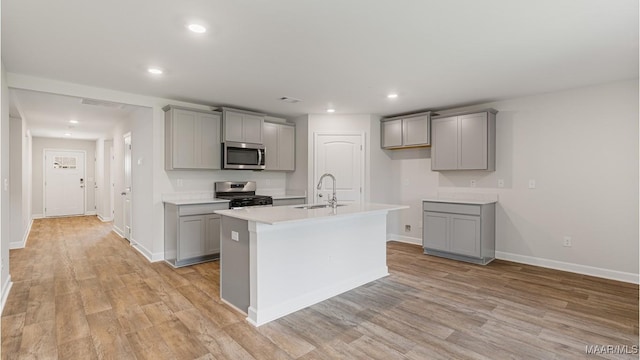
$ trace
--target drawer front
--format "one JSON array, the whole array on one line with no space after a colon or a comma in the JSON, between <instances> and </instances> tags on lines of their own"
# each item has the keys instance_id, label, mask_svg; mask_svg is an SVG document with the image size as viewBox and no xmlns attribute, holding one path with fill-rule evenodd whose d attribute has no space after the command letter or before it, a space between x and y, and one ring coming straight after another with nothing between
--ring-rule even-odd
<instances>
[{"instance_id":1,"label":"drawer front","mask_svg":"<svg viewBox=\"0 0 640 360\"><path fill-rule=\"evenodd\" d=\"M476 215L480 215L481 205L463 204L450 203L434 202L423 202L423 210L426 211L441 212L459 214Z\"/></svg>"},{"instance_id":2,"label":"drawer front","mask_svg":"<svg viewBox=\"0 0 640 360\"><path fill-rule=\"evenodd\" d=\"M217 210L222 210L229 209L229 205L228 201L223 203L209 204L185 205L179 206L178 215L180 216L193 215L206 214L210 214Z\"/></svg>"}]
</instances>

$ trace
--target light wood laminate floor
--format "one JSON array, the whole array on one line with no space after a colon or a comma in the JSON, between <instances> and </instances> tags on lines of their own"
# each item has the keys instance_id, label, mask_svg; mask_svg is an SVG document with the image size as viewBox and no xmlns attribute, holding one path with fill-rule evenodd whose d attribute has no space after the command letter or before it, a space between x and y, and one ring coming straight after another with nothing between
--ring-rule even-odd
<instances>
[{"instance_id":1,"label":"light wood laminate floor","mask_svg":"<svg viewBox=\"0 0 640 360\"><path fill-rule=\"evenodd\" d=\"M102 223L93 216L35 220L26 248L10 252L10 271L14 283L2 316L2 358L73 359L383 359L530 359L639 358L632 354L585 356L585 345L638 345L638 286L624 283L501 261L479 266L423 255L419 246L390 242L388 246L388 263L391 275L257 328L247 323L243 316L221 302L219 296L219 266L217 261L175 270L163 262L150 263L125 241L110 231L111 223Z\"/></svg>"}]
</instances>

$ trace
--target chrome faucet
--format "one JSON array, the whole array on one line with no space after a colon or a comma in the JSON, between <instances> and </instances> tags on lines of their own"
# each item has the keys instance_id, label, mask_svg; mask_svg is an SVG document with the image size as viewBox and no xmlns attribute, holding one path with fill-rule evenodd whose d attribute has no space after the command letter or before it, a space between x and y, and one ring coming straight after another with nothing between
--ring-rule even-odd
<instances>
[{"instance_id":1,"label":"chrome faucet","mask_svg":"<svg viewBox=\"0 0 640 360\"><path fill-rule=\"evenodd\" d=\"M322 182L325 177L329 177L331 178L333 182L333 186L332 197L328 200L328 204L333 208L336 209L337 207L336 186L336 181L335 177L331 174L330 173L326 173L321 176L319 181L317 185L317 189L320 190L322 186Z\"/></svg>"}]
</instances>

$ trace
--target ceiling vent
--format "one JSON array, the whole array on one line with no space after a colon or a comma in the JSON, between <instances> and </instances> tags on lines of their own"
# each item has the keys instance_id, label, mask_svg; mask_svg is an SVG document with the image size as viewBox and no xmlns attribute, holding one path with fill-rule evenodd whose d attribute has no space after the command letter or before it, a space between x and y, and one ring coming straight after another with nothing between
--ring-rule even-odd
<instances>
[{"instance_id":1,"label":"ceiling vent","mask_svg":"<svg viewBox=\"0 0 640 360\"><path fill-rule=\"evenodd\" d=\"M279 99L284 102L294 104L302 101L302 100L291 97L284 96Z\"/></svg>"},{"instance_id":2,"label":"ceiling vent","mask_svg":"<svg viewBox=\"0 0 640 360\"><path fill-rule=\"evenodd\" d=\"M125 104L117 103L108 101L98 100L94 99L82 98L81 103L85 105L89 105L105 107L115 109L123 109L125 106Z\"/></svg>"}]
</instances>

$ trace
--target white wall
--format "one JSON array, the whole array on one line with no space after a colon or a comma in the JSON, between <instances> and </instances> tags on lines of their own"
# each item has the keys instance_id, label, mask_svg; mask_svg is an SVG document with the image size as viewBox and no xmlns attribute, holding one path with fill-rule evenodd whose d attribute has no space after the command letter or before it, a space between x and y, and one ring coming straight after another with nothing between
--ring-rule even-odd
<instances>
[{"instance_id":1,"label":"white wall","mask_svg":"<svg viewBox=\"0 0 640 360\"><path fill-rule=\"evenodd\" d=\"M403 224L411 224L414 230L421 220L420 198L443 190L498 193L496 245L499 257L637 282L638 266L638 197L638 79L559 92L495 102L467 108L472 110L490 107L497 109L497 163L495 172L469 171L430 172L430 150L385 151L391 162L394 176L393 187L399 189L396 200L411 207L392 231L399 237L405 236ZM573 237L573 247L562 247L562 239L566 235ZM528 179L536 179L537 189L528 189ZM497 179L505 179L505 188L497 189ZM469 188L470 179L477 179L477 189ZM420 239L420 232L414 232L413 236Z\"/></svg>"},{"instance_id":2,"label":"white wall","mask_svg":"<svg viewBox=\"0 0 640 360\"><path fill-rule=\"evenodd\" d=\"M154 253L154 249L158 249L154 243L154 223L153 214L150 210L153 206L153 186L149 186L149 179L153 179L153 138L147 135L153 134L152 108L139 108L132 112L130 116L132 148L131 161L132 165L132 230L131 241L133 245L140 248L138 249L149 256ZM163 249L163 240L161 243Z\"/></svg>"},{"instance_id":3,"label":"white wall","mask_svg":"<svg viewBox=\"0 0 640 360\"><path fill-rule=\"evenodd\" d=\"M2 186L0 189L0 284L1 288L0 293L0 308L3 308L7 297L11 287L11 280L9 272L9 260L10 228L9 224L10 220L9 192ZM6 75L4 65L0 59L0 161L0 181L8 180L9 164L9 96Z\"/></svg>"},{"instance_id":4,"label":"white wall","mask_svg":"<svg viewBox=\"0 0 640 360\"><path fill-rule=\"evenodd\" d=\"M86 177L85 181L86 197L85 203L86 207L85 213L95 213L94 189L95 181L95 151L96 145L95 141L87 140L59 139L54 138L32 137L32 216L41 218L44 214L44 200L43 183L44 185L43 163L44 149L79 150L84 150L86 153L86 164L85 171Z\"/></svg>"},{"instance_id":5,"label":"white wall","mask_svg":"<svg viewBox=\"0 0 640 360\"><path fill-rule=\"evenodd\" d=\"M10 118L10 151L9 151L10 163L10 248L21 248L25 246L27 232L31 221L29 202L29 192L27 180L25 176L29 173L28 167L30 163L28 159L29 152L28 145L28 139L25 121L19 118Z\"/></svg>"}]
</instances>

